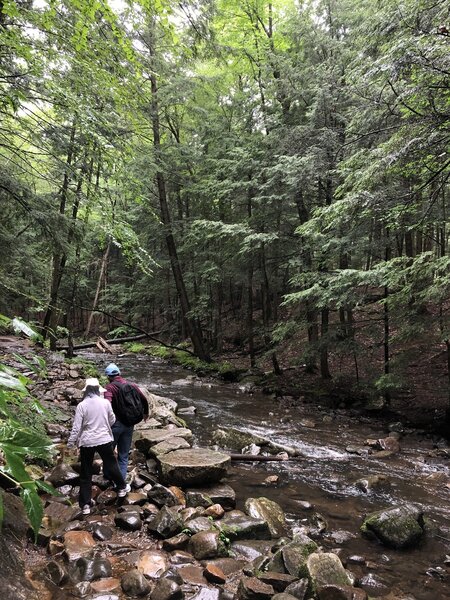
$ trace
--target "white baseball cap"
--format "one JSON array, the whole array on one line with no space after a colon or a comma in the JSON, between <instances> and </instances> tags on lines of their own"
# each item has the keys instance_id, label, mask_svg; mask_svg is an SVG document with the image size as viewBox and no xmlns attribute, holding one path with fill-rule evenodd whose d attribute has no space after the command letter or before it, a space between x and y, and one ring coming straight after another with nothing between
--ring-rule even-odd
<instances>
[{"instance_id":1,"label":"white baseball cap","mask_svg":"<svg viewBox=\"0 0 450 600\"><path fill-rule=\"evenodd\" d=\"M85 385L82 391L86 391L87 387L98 387L100 392L100 393L104 393L106 390L105 388L101 387L99 382L97 378L87 378L85 382Z\"/></svg>"}]
</instances>

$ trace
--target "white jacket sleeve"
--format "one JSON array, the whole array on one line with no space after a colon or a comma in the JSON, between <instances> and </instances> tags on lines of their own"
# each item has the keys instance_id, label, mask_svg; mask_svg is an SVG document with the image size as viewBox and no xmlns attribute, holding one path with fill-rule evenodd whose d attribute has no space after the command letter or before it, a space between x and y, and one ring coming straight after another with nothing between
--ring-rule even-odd
<instances>
[{"instance_id":1,"label":"white jacket sleeve","mask_svg":"<svg viewBox=\"0 0 450 600\"><path fill-rule=\"evenodd\" d=\"M111 426L115 423L116 419L116 417L112 409L111 403L108 401L107 400L108 410L108 417L109 423Z\"/></svg>"},{"instance_id":2,"label":"white jacket sleeve","mask_svg":"<svg viewBox=\"0 0 450 600\"><path fill-rule=\"evenodd\" d=\"M83 421L83 411L80 403L77 407L73 423L71 432L68 439L67 446L72 447L78 445L78 441L81 433Z\"/></svg>"}]
</instances>

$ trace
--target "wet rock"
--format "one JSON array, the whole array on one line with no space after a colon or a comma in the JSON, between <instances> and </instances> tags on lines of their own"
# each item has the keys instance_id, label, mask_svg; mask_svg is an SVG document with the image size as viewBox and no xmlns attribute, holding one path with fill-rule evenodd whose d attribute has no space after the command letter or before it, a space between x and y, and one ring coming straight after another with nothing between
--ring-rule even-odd
<instances>
[{"instance_id":1,"label":"wet rock","mask_svg":"<svg viewBox=\"0 0 450 600\"><path fill-rule=\"evenodd\" d=\"M340 530L341 531L336 531L332 533L331 533L330 537L336 544L341 545L342 545L351 540L357 537L356 535L348 531Z\"/></svg>"},{"instance_id":2,"label":"wet rock","mask_svg":"<svg viewBox=\"0 0 450 600\"><path fill-rule=\"evenodd\" d=\"M274 590L272 586L266 584L254 577L244 577L240 580L237 592L237 596L239 600L269 600L274 594Z\"/></svg>"},{"instance_id":3,"label":"wet rock","mask_svg":"<svg viewBox=\"0 0 450 600\"><path fill-rule=\"evenodd\" d=\"M219 600L220 595L220 591L217 589L204 587L200 589L198 593L197 593L193 596L191 596L190 600Z\"/></svg>"},{"instance_id":4,"label":"wet rock","mask_svg":"<svg viewBox=\"0 0 450 600\"><path fill-rule=\"evenodd\" d=\"M147 595L150 591L151 587L149 583L145 577L143 573L135 569L124 574L121 580L121 586L123 590L127 595L132 596L142 596Z\"/></svg>"},{"instance_id":5,"label":"wet rock","mask_svg":"<svg viewBox=\"0 0 450 600\"><path fill-rule=\"evenodd\" d=\"M398 453L400 450L400 445L398 441L395 437L389 437L382 439L378 440L379 447L383 450L388 451L394 453Z\"/></svg>"},{"instance_id":6,"label":"wet rock","mask_svg":"<svg viewBox=\"0 0 450 600\"><path fill-rule=\"evenodd\" d=\"M383 596L388 594L389 590L388 586L377 576L371 573L368 573L361 578L358 583L358 586L366 592L370 597L374 597Z\"/></svg>"},{"instance_id":7,"label":"wet rock","mask_svg":"<svg viewBox=\"0 0 450 600\"><path fill-rule=\"evenodd\" d=\"M178 571L182 579L184 584L189 584L194 585L205 586L207 585L207 581L203 574L203 569L204 568L192 565L185 566L181 566Z\"/></svg>"},{"instance_id":8,"label":"wet rock","mask_svg":"<svg viewBox=\"0 0 450 600\"><path fill-rule=\"evenodd\" d=\"M50 520L52 527L58 526L63 523L70 521L75 517L78 512L78 509L60 502L52 501L44 508L44 513Z\"/></svg>"},{"instance_id":9,"label":"wet rock","mask_svg":"<svg viewBox=\"0 0 450 600\"><path fill-rule=\"evenodd\" d=\"M389 484L389 480L387 476L383 475L372 475L364 478L358 479L355 483L355 487L361 491L367 493L372 490L382 488Z\"/></svg>"},{"instance_id":10,"label":"wet rock","mask_svg":"<svg viewBox=\"0 0 450 600\"><path fill-rule=\"evenodd\" d=\"M221 505L219 504L214 504L204 510L203 515L203 516L208 517L210 517L214 519L218 519L222 518L225 513L225 511Z\"/></svg>"},{"instance_id":11,"label":"wet rock","mask_svg":"<svg viewBox=\"0 0 450 600\"><path fill-rule=\"evenodd\" d=\"M120 592L121 584L119 579L112 577L108 577L97 581L93 581L90 585L93 591L98 593L111 592Z\"/></svg>"},{"instance_id":12,"label":"wet rock","mask_svg":"<svg viewBox=\"0 0 450 600\"><path fill-rule=\"evenodd\" d=\"M192 536L190 540L189 548L194 557L198 560L202 560L210 558L222 557L227 555L227 549L222 539L220 532L216 531L203 531Z\"/></svg>"},{"instance_id":13,"label":"wet rock","mask_svg":"<svg viewBox=\"0 0 450 600\"><path fill-rule=\"evenodd\" d=\"M218 484L209 486L189 489L186 490L186 500L187 506L191 506L195 507L199 506L208 507L214 504L219 504L226 510L231 510L235 508L236 502L236 494L232 487L226 484L222 484Z\"/></svg>"},{"instance_id":14,"label":"wet rock","mask_svg":"<svg viewBox=\"0 0 450 600\"><path fill-rule=\"evenodd\" d=\"M179 514L173 509L164 506L157 514L151 517L148 523L148 530L153 533L155 533L164 538L169 538L181 532L184 526L184 524Z\"/></svg>"},{"instance_id":15,"label":"wet rock","mask_svg":"<svg viewBox=\"0 0 450 600\"><path fill-rule=\"evenodd\" d=\"M214 566L218 568L227 576L240 572L248 563L244 560L239 560L229 557L225 557L221 558L212 559L208 560L208 565Z\"/></svg>"},{"instance_id":16,"label":"wet rock","mask_svg":"<svg viewBox=\"0 0 450 600\"><path fill-rule=\"evenodd\" d=\"M279 572L284 572L284 568L288 574L298 577L305 576L305 564L308 557L317 550L318 546L315 542L306 536L302 536L295 539L295 540L284 545L275 554L268 565L268 569Z\"/></svg>"},{"instance_id":17,"label":"wet rock","mask_svg":"<svg viewBox=\"0 0 450 600\"><path fill-rule=\"evenodd\" d=\"M399 549L414 546L420 542L424 535L424 521L422 511L414 506L406 503L404 506L379 511L369 514L365 519L360 532L369 537L374 537L384 544L391 547Z\"/></svg>"},{"instance_id":18,"label":"wet rock","mask_svg":"<svg viewBox=\"0 0 450 600\"><path fill-rule=\"evenodd\" d=\"M77 581L89 581L89 582L106 577L110 577L112 574L112 569L111 564L108 559L98 556L91 559L86 557L82 557L77 560L75 566L75 572L74 576Z\"/></svg>"},{"instance_id":19,"label":"wet rock","mask_svg":"<svg viewBox=\"0 0 450 600\"><path fill-rule=\"evenodd\" d=\"M248 498L245 503L245 509L248 515L255 518L260 519L267 522L270 532L273 538L277 538L288 535L289 531L284 513L281 507L275 502L264 497L258 498Z\"/></svg>"},{"instance_id":20,"label":"wet rock","mask_svg":"<svg viewBox=\"0 0 450 600\"><path fill-rule=\"evenodd\" d=\"M263 483L268 486L274 486L278 484L280 479L278 475L270 475L265 479Z\"/></svg>"},{"instance_id":21,"label":"wet rock","mask_svg":"<svg viewBox=\"0 0 450 600\"><path fill-rule=\"evenodd\" d=\"M395 422L388 425L388 430L391 432L395 432L400 434L403 433L405 429L404 425L400 422Z\"/></svg>"},{"instance_id":22,"label":"wet rock","mask_svg":"<svg viewBox=\"0 0 450 600\"><path fill-rule=\"evenodd\" d=\"M110 540L113 536L113 529L107 525L99 523L95 523L92 528L92 532L94 539L101 541L105 541Z\"/></svg>"},{"instance_id":23,"label":"wet rock","mask_svg":"<svg viewBox=\"0 0 450 600\"><path fill-rule=\"evenodd\" d=\"M149 455L156 457L163 455L176 450L189 448L191 447L190 443L181 437L172 437L153 446L151 446L148 450Z\"/></svg>"},{"instance_id":24,"label":"wet rock","mask_svg":"<svg viewBox=\"0 0 450 600\"><path fill-rule=\"evenodd\" d=\"M175 506L179 504L179 498L174 489L168 488L160 484L155 484L152 488L147 494L148 499L152 501L155 504L160 507L166 506L167 507Z\"/></svg>"},{"instance_id":25,"label":"wet rock","mask_svg":"<svg viewBox=\"0 0 450 600\"><path fill-rule=\"evenodd\" d=\"M185 549L189 542L190 536L185 533L181 533L177 535L168 539L163 540L162 545L162 549L170 552L174 550L181 549Z\"/></svg>"},{"instance_id":26,"label":"wet rock","mask_svg":"<svg viewBox=\"0 0 450 600\"><path fill-rule=\"evenodd\" d=\"M64 534L64 539L63 541L65 549L65 553L69 561L74 561L82 557L88 556L92 553L95 546L95 542L91 534L86 531L78 531L69 531Z\"/></svg>"},{"instance_id":27,"label":"wet rock","mask_svg":"<svg viewBox=\"0 0 450 600\"><path fill-rule=\"evenodd\" d=\"M201 516L203 511L200 507L197 508L189 507L182 509L179 513L180 517L182 518L183 522L187 522L188 520Z\"/></svg>"},{"instance_id":28,"label":"wet rock","mask_svg":"<svg viewBox=\"0 0 450 600\"><path fill-rule=\"evenodd\" d=\"M86 600L120 600L119 596L117 594L109 592L103 593L105 592L100 592L89 596Z\"/></svg>"},{"instance_id":29,"label":"wet rock","mask_svg":"<svg viewBox=\"0 0 450 600\"><path fill-rule=\"evenodd\" d=\"M304 600L307 594L308 589L309 585L309 582L307 578L303 578L286 587L285 592L286 593L293 596L299 600Z\"/></svg>"},{"instance_id":30,"label":"wet rock","mask_svg":"<svg viewBox=\"0 0 450 600\"><path fill-rule=\"evenodd\" d=\"M55 585L60 586L64 585L68 581L69 577L68 574L62 565L61 565L55 561L51 561L45 566L44 573Z\"/></svg>"},{"instance_id":31,"label":"wet rock","mask_svg":"<svg viewBox=\"0 0 450 600\"><path fill-rule=\"evenodd\" d=\"M205 577L209 582L213 583L222 584L226 582L226 576L222 570L218 567L210 563L206 565L203 573Z\"/></svg>"},{"instance_id":32,"label":"wet rock","mask_svg":"<svg viewBox=\"0 0 450 600\"><path fill-rule=\"evenodd\" d=\"M364 556L356 555L352 555L347 558L347 563L351 564L355 564L364 565L366 562L366 560Z\"/></svg>"},{"instance_id":33,"label":"wet rock","mask_svg":"<svg viewBox=\"0 0 450 600\"><path fill-rule=\"evenodd\" d=\"M248 516L240 511L232 511L225 514L225 515L218 524L218 525L227 537L234 540L245 539L271 539L271 535L269 527L266 521Z\"/></svg>"},{"instance_id":34,"label":"wet rock","mask_svg":"<svg viewBox=\"0 0 450 600\"><path fill-rule=\"evenodd\" d=\"M272 586L276 592L283 592L288 586L298 579L294 576L287 574L280 573L268 571L266 571L256 576L262 581L267 584Z\"/></svg>"},{"instance_id":35,"label":"wet rock","mask_svg":"<svg viewBox=\"0 0 450 600\"><path fill-rule=\"evenodd\" d=\"M168 568L168 562L165 554L156 550L146 550L141 553L136 565L137 569L143 573L146 576L153 579L159 578Z\"/></svg>"},{"instance_id":36,"label":"wet rock","mask_svg":"<svg viewBox=\"0 0 450 600\"><path fill-rule=\"evenodd\" d=\"M214 524L211 520L206 517L195 517L197 518L190 519L185 522L185 526L193 535L202 531L207 531L215 528Z\"/></svg>"},{"instance_id":37,"label":"wet rock","mask_svg":"<svg viewBox=\"0 0 450 600\"><path fill-rule=\"evenodd\" d=\"M369 455L368 454L368 449L362 446L354 445L350 445L346 447L346 451L350 454L355 454L361 456Z\"/></svg>"},{"instance_id":38,"label":"wet rock","mask_svg":"<svg viewBox=\"0 0 450 600\"><path fill-rule=\"evenodd\" d=\"M178 409L178 414L181 415L191 415L195 414L197 410L196 407L192 406L188 406L190 407L186 407Z\"/></svg>"},{"instance_id":39,"label":"wet rock","mask_svg":"<svg viewBox=\"0 0 450 600\"><path fill-rule=\"evenodd\" d=\"M81 598L85 598L93 591L90 582L81 582L76 584L75 584L72 589L72 594L76 597Z\"/></svg>"},{"instance_id":40,"label":"wet rock","mask_svg":"<svg viewBox=\"0 0 450 600\"><path fill-rule=\"evenodd\" d=\"M70 495L72 491L73 487L71 485L67 484L66 485L60 486L56 488L57 490L61 495L61 496L66 497Z\"/></svg>"},{"instance_id":41,"label":"wet rock","mask_svg":"<svg viewBox=\"0 0 450 600\"><path fill-rule=\"evenodd\" d=\"M64 550L64 544L58 540L52 539L49 542L48 547L48 551L51 556L56 556L61 554Z\"/></svg>"},{"instance_id":42,"label":"wet rock","mask_svg":"<svg viewBox=\"0 0 450 600\"><path fill-rule=\"evenodd\" d=\"M155 587L152 592L151 596L151 600L181 600L184 595L182 590L180 586L174 581L170 579L166 578L160 578L157 582Z\"/></svg>"},{"instance_id":43,"label":"wet rock","mask_svg":"<svg viewBox=\"0 0 450 600\"><path fill-rule=\"evenodd\" d=\"M194 557L189 553L181 550L176 550L171 553L170 560L171 564L174 565L181 566L186 565L193 564L195 561Z\"/></svg>"},{"instance_id":44,"label":"wet rock","mask_svg":"<svg viewBox=\"0 0 450 600\"><path fill-rule=\"evenodd\" d=\"M47 479L54 487L59 487L67 484L74 485L79 482L79 474L69 465L65 463L60 463L54 467Z\"/></svg>"},{"instance_id":45,"label":"wet rock","mask_svg":"<svg viewBox=\"0 0 450 600\"><path fill-rule=\"evenodd\" d=\"M268 440L256 435L231 428L227 428L226 430L218 429L214 432L212 438L215 443L222 447L230 449L239 450L244 447L254 444L260 446L268 446Z\"/></svg>"},{"instance_id":46,"label":"wet rock","mask_svg":"<svg viewBox=\"0 0 450 600\"><path fill-rule=\"evenodd\" d=\"M230 461L229 455L200 448L178 450L159 457L160 462L159 467L161 478L166 483L183 486L189 486L211 482L217 482L226 474Z\"/></svg>"},{"instance_id":47,"label":"wet rock","mask_svg":"<svg viewBox=\"0 0 450 600\"><path fill-rule=\"evenodd\" d=\"M146 454L147 454L152 446L175 437L179 438L183 438L188 441L191 441L193 437L191 431L186 428L172 428L170 429L160 429L138 430L136 436L135 445L138 450Z\"/></svg>"},{"instance_id":48,"label":"wet rock","mask_svg":"<svg viewBox=\"0 0 450 600\"><path fill-rule=\"evenodd\" d=\"M340 560L336 554L330 553L313 553L306 558L305 569L306 573L312 585L313 590L317 591L320 587L331 584L336 585L350 586L351 582Z\"/></svg>"},{"instance_id":49,"label":"wet rock","mask_svg":"<svg viewBox=\"0 0 450 600\"><path fill-rule=\"evenodd\" d=\"M256 540L243 540L241 541L236 541L232 542L231 547L232 552L237 555L242 557L249 561L253 561L256 558L260 556L269 554L272 542L268 541Z\"/></svg>"},{"instance_id":50,"label":"wet rock","mask_svg":"<svg viewBox=\"0 0 450 600\"><path fill-rule=\"evenodd\" d=\"M126 511L115 515L114 519L116 526L122 529L129 531L136 531L141 529L142 525L142 521L138 512L130 511Z\"/></svg>"},{"instance_id":51,"label":"wet rock","mask_svg":"<svg viewBox=\"0 0 450 600\"><path fill-rule=\"evenodd\" d=\"M357 595L355 598L355 588L349 586L328 584L320 587L317 592L317 596L319 600L358 600L363 600L367 599L367 594L363 590L359 590Z\"/></svg>"},{"instance_id":52,"label":"wet rock","mask_svg":"<svg viewBox=\"0 0 450 600\"><path fill-rule=\"evenodd\" d=\"M147 500L147 494L142 492L131 492L129 493L128 493L125 499L125 504L130 505L144 505Z\"/></svg>"}]
</instances>

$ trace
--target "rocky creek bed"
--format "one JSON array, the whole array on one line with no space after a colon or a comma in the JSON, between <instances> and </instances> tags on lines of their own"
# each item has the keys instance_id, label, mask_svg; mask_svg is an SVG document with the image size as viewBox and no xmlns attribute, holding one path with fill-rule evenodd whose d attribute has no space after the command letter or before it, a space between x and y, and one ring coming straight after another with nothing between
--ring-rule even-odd
<instances>
[{"instance_id":1,"label":"rocky creek bed","mask_svg":"<svg viewBox=\"0 0 450 600\"><path fill-rule=\"evenodd\" d=\"M51 470L41 472L42 476L55 485L62 496L43 496L45 515L37 545L23 541L27 527L20 505L13 494L5 494L6 517L2 538L2 579L4 600L29 598L108 600L139 597L161 600L180 599L211 600L276 598L282 600L317 598L321 600L363 600L369 597L410 600L424 597L443 599L448 597L448 564L443 543L441 561L421 578L429 592L413 594L408 585L391 585L379 574L383 567L364 555L350 552L355 532L342 528L332 529L307 498L299 502L299 510L309 518L293 521L284 514L284 494L279 475L268 474L255 497L238 497L233 482L237 472L230 465L228 450L248 446L248 451L287 456L302 454L298 449L255 435L240 438L239 430L213 428L215 448L191 448L195 438L182 419L195 411L191 406L180 409L173 399L148 392L153 418L136 428L135 443L130 466L131 492L126 499L120 501L99 472L94 478L94 494L97 504L91 515L83 518L77 507L77 465L75 456L63 456ZM367 515L359 535L368 546L376 544L381 563L393 552L408 562L418 546L431 537L447 534L414 503L402 502ZM46 387L36 382L43 402L58 408L59 423L46 423L46 429L57 445L66 436L74 406L79 398L84 374L76 365L68 366L58 360L49 371ZM367 451L388 455L399 451L399 434L395 432L383 438L368 440ZM369 475L359 479L362 494L384 484L383 476ZM25 563L27 577L21 577L21 558ZM448 479L441 479L441 487L448 487ZM362 445L352 449L361 452Z\"/></svg>"}]
</instances>

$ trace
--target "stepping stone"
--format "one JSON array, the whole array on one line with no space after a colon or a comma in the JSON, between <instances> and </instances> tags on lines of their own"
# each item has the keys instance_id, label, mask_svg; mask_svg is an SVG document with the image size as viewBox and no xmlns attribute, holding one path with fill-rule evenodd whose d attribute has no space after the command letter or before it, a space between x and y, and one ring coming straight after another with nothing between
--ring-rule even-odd
<instances>
[{"instance_id":1,"label":"stepping stone","mask_svg":"<svg viewBox=\"0 0 450 600\"><path fill-rule=\"evenodd\" d=\"M217 482L225 476L230 462L230 456L222 453L200 448L192 448L178 450L159 457L159 465L160 475L165 483L182 486L190 486L200 484Z\"/></svg>"}]
</instances>

